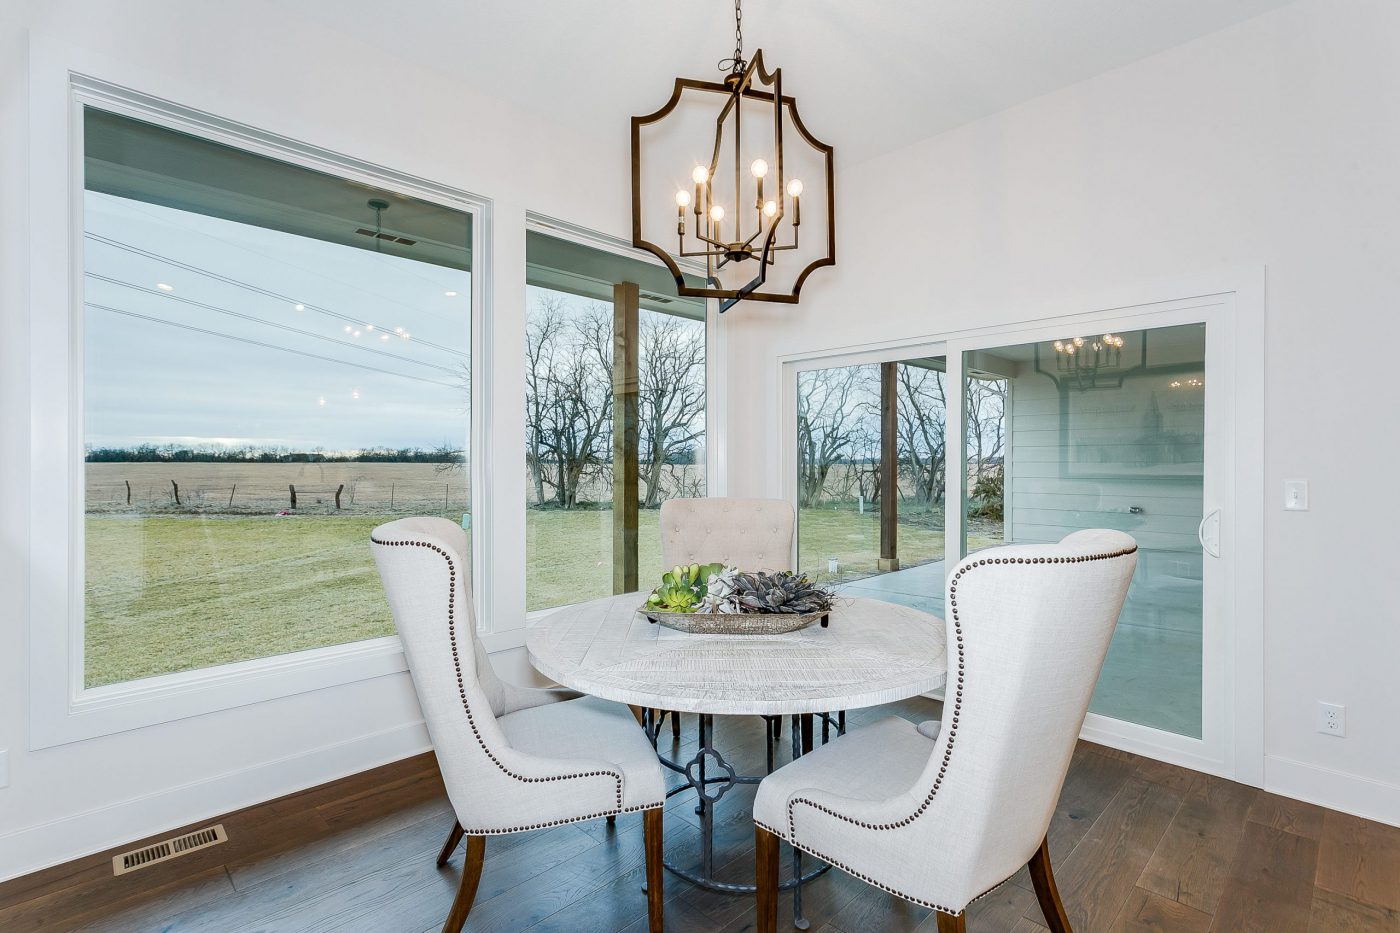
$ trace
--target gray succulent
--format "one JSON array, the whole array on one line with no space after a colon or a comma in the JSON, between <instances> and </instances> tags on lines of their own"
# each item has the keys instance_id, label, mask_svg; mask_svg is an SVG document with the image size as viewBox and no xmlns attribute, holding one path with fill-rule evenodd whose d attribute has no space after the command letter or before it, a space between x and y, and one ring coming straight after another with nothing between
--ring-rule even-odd
<instances>
[{"instance_id":1,"label":"gray succulent","mask_svg":"<svg viewBox=\"0 0 1400 933\"><path fill-rule=\"evenodd\" d=\"M829 590L811 581L806 575L789 572L769 573L765 572L747 573L731 568L710 577L708 590L712 612L729 613L766 613L803 614L829 611L832 603L832 596Z\"/></svg>"}]
</instances>

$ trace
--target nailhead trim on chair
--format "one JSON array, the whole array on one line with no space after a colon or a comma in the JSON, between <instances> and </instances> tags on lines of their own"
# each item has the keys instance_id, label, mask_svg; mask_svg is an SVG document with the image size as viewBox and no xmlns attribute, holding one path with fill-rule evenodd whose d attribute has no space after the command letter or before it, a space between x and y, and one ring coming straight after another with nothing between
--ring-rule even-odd
<instances>
[{"instance_id":1,"label":"nailhead trim on chair","mask_svg":"<svg viewBox=\"0 0 1400 933\"><path fill-rule=\"evenodd\" d=\"M560 819L539 823L506 828L488 829L464 829L464 835L500 835L533 830L627 813L660 808L664 806L664 802L660 802L633 806L613 811L606 811L583 816Z\"/></svg>"},{"instance_id":2,"label":"nailhead trim on chair","mask_svg":"<svg viewBox=\"0 0 1400 933\"><path fill-rule=\"evenodd\" d=\"M442 556L448 565L449 577L448 627L455 670L462 704L474 736L485 753L501 772L514 779L526 783L542 783L611 775L616 783L617 809L612 813L625 812L622 807L623 777L619 772L602 770L544 777L530 777L518 774L506 768L484 741L477 726L467 698L460 660L455 625L455 593L456 571L452 556L444 549L426 541L404 540L399 541L381 540L371 536L371 543L382 546L409 546L426 548ZM485 831L471 833L477 835L520 831L609 815L605 812L587 817L566 819L508 830ZM646 809L656 805L646 805L629 809Z\"/></svg>"},{"instance_id":3,"label":"nailhead trim on chair","mask_svg":"<svg viewBox=\"0 0 1400 933\"><path fill-rule=\"evenodd\" d=\"M799 804L805 804L843 821L868 829L880 831L896 829L908 825L921 816L931 804L940 787L949 765L963 701L965 678L964 638L957 609L957 587L961 578L973 568L989 565L1079 563L1125 557L1138 551L1135 545L1118 551L1073 557L989 558L971 562L960 568L949 585L948 603L955 629L958 657L958 671L953 713L947 731L947 741L942 763L932 788L921 805L908 817L891 823L873 824L844 815L807 798L792 798L788 805L789 827L788 842L870 884L918 904L952 914L961 912L925 901L894 889L852 870L820 853L796 843L794 808ZM999 887L1004 880L979 896L984 896ZM780 833L764 825L765 830L782 837Z\"/></svg>"}]
</instances>

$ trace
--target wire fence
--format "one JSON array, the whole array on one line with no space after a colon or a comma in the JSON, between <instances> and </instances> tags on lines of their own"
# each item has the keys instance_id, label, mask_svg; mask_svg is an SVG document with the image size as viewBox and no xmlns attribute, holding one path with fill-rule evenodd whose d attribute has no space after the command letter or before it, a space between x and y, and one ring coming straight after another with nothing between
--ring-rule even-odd
<instances>
[{"instance_id":1,"label":"wire fence","mask_svg":"<svg viewBox=\"0 0 1400 933\"><path fill-rule=\"evenodd\" d=\"M355 479L334 483L272 483L256 480L240 482L180 479L173 476L167 479L88 481L86 504L88 513L117 512L231 514L260 514L294 511L298 513L359 513L450 514L470 510L470 486L464 482L403 481L368 479Z\"/></svg>"}]
</instances>

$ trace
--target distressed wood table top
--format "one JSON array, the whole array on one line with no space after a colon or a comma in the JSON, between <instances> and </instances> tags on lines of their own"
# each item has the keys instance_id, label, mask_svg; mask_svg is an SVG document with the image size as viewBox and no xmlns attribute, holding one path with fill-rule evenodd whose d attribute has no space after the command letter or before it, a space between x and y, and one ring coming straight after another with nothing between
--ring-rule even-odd
<instances>
[{"instance_id":1,"label":"distressed wood table top","mask_svg":"<svg viewBox=\"0 0 1400 933\"><path fill-rule=\"evenodd\" d=\"M694 635L649 622L639 611L646 594L630 593L562 608L528 625L525 638L530 661L542 674L571 689L618 702L682 712L745 715L780 715L863 708L941 689L947 680L944 620L916 609L867 598L838 598L828 627L813 626L781 635Z\"/></svg>"}]
</instances>

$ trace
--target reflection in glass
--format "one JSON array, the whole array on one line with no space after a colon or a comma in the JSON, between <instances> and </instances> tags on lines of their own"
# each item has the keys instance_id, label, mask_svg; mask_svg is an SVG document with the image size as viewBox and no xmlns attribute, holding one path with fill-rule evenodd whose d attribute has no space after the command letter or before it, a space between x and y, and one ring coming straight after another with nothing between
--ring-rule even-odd
<instances>
[{"instance_id":1,"label":"reflection in glass","mask_svg":"<svg viewBox=\"0 0 1400 933\"><path fill-rule=\"evenodd\" d=\"M974 534L1000 526L1007 544L1054 542L1078 529L1108 527L1132 533L1140 545L1138 568L1091 707L1093 712L1187 736L1201 736L1202 644L1202 552L1196 533L1203 510L1205 327L1195 324L1117 334L1068 334L1054 341L967 352L968 434L967 520L969 552L979 547ZM990 402L989 412L996 411L998 394L1003 413L980 427L1003 443L1001 461L974 459L978 421L970 413Z\"/></svg>"}]
</instances>

